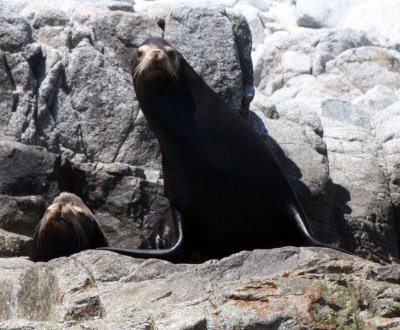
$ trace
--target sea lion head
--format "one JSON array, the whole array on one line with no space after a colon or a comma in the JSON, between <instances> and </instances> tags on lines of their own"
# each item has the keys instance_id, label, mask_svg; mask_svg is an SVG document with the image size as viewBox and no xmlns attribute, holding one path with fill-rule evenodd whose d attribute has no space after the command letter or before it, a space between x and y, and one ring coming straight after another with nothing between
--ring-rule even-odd
<instances>
[{"instance_id":1,"label":"sea lion head","mask_svg":"<svg viewBox=\"0 0 400 330\"><path fill-rule=\"evenodd\" d=\"M107 246L108 244L93 214L77 195L64 192L59 195L47 209L43 217L37 227L32 243L31 260L36 261L47 261L54 258L62 256L68 256L72 254L86 249L95 248L102 246Z\"/></svg>"},{"instance_id":2,"label":"sea lion head","mask_svg":"<svg viewBox=\"0 0 400 330\"><path fill-rule=\"evenodd\" d=\"M180 69L180 58L181 56L178 51L165 40L157 37L152 37L145 40L135 53L132 60L132 74L134 81L141 80L176 80Z\"/></svg>"}]
</instances>

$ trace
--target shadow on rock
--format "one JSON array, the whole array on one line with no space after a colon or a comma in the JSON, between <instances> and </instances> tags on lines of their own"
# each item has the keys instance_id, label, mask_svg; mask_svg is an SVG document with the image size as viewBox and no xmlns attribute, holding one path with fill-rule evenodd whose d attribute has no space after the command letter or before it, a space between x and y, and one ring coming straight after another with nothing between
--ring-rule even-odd
<instances>
[{"instance_id":1,"label":"shadow on rock","mask_svg":"<svg viewBox=\"0 0 400 330\"><path fill-rule=\"evenodd\" d=\"M276 156L299 199L304 209L316 238L324 242L342 247L350 251L354 251L357 245L351 228L347 223L345 219L345 214L351 214L351 208L346 204L351 198L349 191L333 182L329 179L325 184L323 195L330 194L332 197L328 200L328 205L324 196L314 195L302 180L303 175L300 168L293 160L286 156L285 152L276 140L270 135L261 118L260 119L253 111L251 115L252 125L256 130L269 145Z\"/></svg>"}]
</instances>

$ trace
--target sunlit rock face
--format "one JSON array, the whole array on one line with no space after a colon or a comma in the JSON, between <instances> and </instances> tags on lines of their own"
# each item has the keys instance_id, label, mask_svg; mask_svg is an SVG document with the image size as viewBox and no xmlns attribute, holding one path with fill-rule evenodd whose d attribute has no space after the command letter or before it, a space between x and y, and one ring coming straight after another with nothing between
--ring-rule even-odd
<instances>
[{"instance_id":1,"label":"sunlit rock face","mask_svg":"<svg viewBox=\"0 0 400 330\"><path fill-rule=\"evenodd\" d=\"M251 35L245 18L237 13L229 12L222 6L192 8L184 5L176 7L162 7L146 13L136 13L132 3L109 1L62 1L44 4L40 1L2 1L0 5L0 137L0 228L22 235L31 236L46 207L60 191L71 191L82 197L84 201L96 214L112 245L136 247L169 203L163 195L160 153L158 143L140 111L132 85L129 63L135 50L149 36L164 36L176 47L222 98L237 112L248 118L249 104L254 94L251 55ZM20 239L15 239L15 254L23 254ZM8 237L3 255L12 255L12 247Z\"/></svg>"},{"instance_id":2,"label":"sunlit rock face","mask_svg":"<svg viewBox=\"0 0 400 330\"><path fill-rule=\"evenodd\" d=\"M303 327L309 329L345 329L352 326L362 329L398 329L400 322L398 305L400 269L399 265L383 266L328 249L286 247L282 249L245 251L221 260L213 260L200 265L176 265L160 260L141 260L102 251L85 251L68 258L59 258L46 263L35 263L19 258L0 259L0 297L7 302L0 307L0 325L2 329L60 329L67 326L72 328L147 329L151 327L158 329L266 329L276 328L288 330Z\"/></svg>"},{"instance_id":3,"label":"sunlit rock face","mask_svg":"<svg viewBox=\"0 0 400 330\"><path fill-rule=\"evenodd\" d=\"M46 208L61 190L78 194L95 214L111 244L123 247L136 247L168 205L163 189L159 146L139 108L131 82L129 61L137 46L149 36L163 36L179 49L193 67L230 106L252 124L275 152L305 209L316 237L323 241L340 246L370 260L381 261L399 257L400 207L400 99L399 7L396 1L334 1L272 0L168 1L77 1L1 0L0 5L0 257L0 302L0 329L56 329L64 326L115 329L294 329L298 327L325 329L350 327L396 329L400 328L399 295L399 270L397 266L383 266L327 250L286 248L268 251L244 252L226 259L193 266L132 259L105 252L84 252L74 256L36 264L26 261L31 237Z\"/></svg>"}]
</instances>

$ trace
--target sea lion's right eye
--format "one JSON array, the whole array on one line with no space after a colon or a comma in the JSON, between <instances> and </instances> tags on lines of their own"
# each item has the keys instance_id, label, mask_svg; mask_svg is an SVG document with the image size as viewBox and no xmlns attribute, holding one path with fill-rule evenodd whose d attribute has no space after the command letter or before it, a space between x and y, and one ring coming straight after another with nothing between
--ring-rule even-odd
<instances>
[{"instance_id":1,"label":"sea lion's right eye","mask_svg":"<svg viewBox=\"0 0 400 330\"><path fill-rule=\"evenodd\" d=\"M142 57L143 53L143 51L142 50L138 50L137 53L137 57L140 58Z\"/></svg>"},{"instance_id":2,"label":"sea lion's right eye","mask_svg":"<svg viewBox=\"0 0 400 330\"><path fill-rule=\"evenodd\" d=\"M167 51L168 56L172 59L176 58L175 57L175 51L174 50L171 50Z\"/></svg>"}]
</instances>

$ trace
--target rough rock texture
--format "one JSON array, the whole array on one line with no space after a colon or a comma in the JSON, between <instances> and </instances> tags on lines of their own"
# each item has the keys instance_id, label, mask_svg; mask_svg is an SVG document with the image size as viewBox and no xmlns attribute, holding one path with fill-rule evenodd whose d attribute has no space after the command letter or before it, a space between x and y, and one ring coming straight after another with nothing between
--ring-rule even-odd
<instances>
[{"instance_id":1,"label":"rough rock texture","mask_svg":"<svg viewBox=\"0 0 400 330\"><path fill-rule=\"evenodd\" d=\"M390 46L398 48L400 45L400 39L398 33L400 26L398 18L400 13L400 5L398 1L394 0L377 1L375 0L337 0L333 1L327 0L296 0L296 16L298 25L312 28L329 27L358 29L366 32L374 39L382 43L388 43Z\"/></svg>"},{"instance_id":2,"label":"rough rock texture","mask_svg":"<svg viewBox=\"0 0 400 330\"><path fill-rule=\"evenodd\" d=\"M133 5L125 2L60 1L43 5L41 1L0 1L0 228L30 237L46 207L59 192L65 190L78 194L96 214L111 244L121 246L136 246L168 204L162 193L159 146L138 107L131 81L129 62L136 48L149 36L164 36L177 46L184 56L214 89L237 111L247 117L249 104L254 94L251 56L251 35L246 20L238 14L229 13L222 7L207 8L173 7L166 6L147 13L135 13Z\"/></svg>"},{"instance_id":3,"label":"rough rock texture","mask_svg":"<svg viewBox=\"0 0 400 330\"><path fill-rule=\"evenodd\" d=\"M0 229L0 257L25 256L29 254L30 246L30 240L28 236L20 235L13 233Z\"/></svg>"},{"instance_id":4,"label":"rough rock texture","mask_svg":"<svg viewBox=\"0 0 400 330\"><path fill-rule=\"evenodd\" d=\"M398 135L398 91L400 87L400 55L397 51L373 45L366 34L352 30L340 30L318 29L291 34L284 32L276 33L265 39L266 48L255 65L255 85L270 107L276 109L277 114L275 119L255 104L254 108L271 136L283 150L281 159L296 189L303 198L303 202L310 215L317 235L332 242L341 242L345 247L362 255L390 255L399 259L399 185L398 181L400 160L398 151L400 147Z\"/></svg>"},{"instance_id":5,"label":"rough rock texture","mask_svg":"<svg viewBox=\"0 0 400 330\"><path fill-rule=\"evenodd\" d=\"M214 89L238 111L247 111L242 104L246 85L252 84L252 70L250 58L250 33L242 17L227 14L223 8L212 9L200 8L196 10L186 7L145 14L134 14L132 5L116 2L95 3L90 1L68 1L40 6L40 1L3 1L2 6L2 21L10 33L0 34L0 67L2 86L2 99L0 128L3 134L7 134L24 143L40 145L55 153L67 153L86 161L121 162L144 166L158 164L159 150L153 136L148 131L135 99L129 71L129 61L135 49L150 35L160 36L165 33L159 26L163 27L167 38L177 45L186 58ZM196 47L188 46L194 40L200 40ZM212 57L204 55L212 53Z\"/></svg>"},{"instance_id":6,"label":"rough rock texture","mask_svg":"<svg viewBox=\"0 0 400 330\"><path fill-rule=\"evenodd\" d=\"M379 265L329 250L324 250L288 247L266 251L243 252L221 260L213 260L200 265L174 265L167 262L151 259L146 261L117 255L110 252L86 251L69 258L56 259L47 263L33 263L21 258L0 259L0 299L8 303L0 305L0 329L58 329L67 326L72 329L284 329L398 329L400 325L400 267Z\"/></svg>"},{"instance_id":7,"label":"rough rock texture","mask_svg":"<svg viewBox=\"0 0 400 330\"><path fill-rule=\"evenodd\" d=\"M384 266L323 249L285 248L268 251L244 252L219 261L212 261L199 265L173 265L163 261L133 259L104 252L87 251L71 257L34 264L22 258L3 258L27 255L31 236L46 207L60 191L70 191L79 195L94 212L111 244L125 247L136 246L168 204L163 194L159 147L136 102L129 71L129 60L138 45L150 35L163 36L170 40L219 95L251 123L273 148L305 208L316 236L321 240L342 246L372 260L399 258L400 233L400 59L398 36L398 2L389 0L374 9L374 1L227 0L200 2L196 0L115 1L63 0L44 3L38 0L0 0L0 258L0 329L204 329L400 329L400 270L398 265ZM354 30L355 22L366 15L360 30Z\"/></svg>"},{"instance_id":8,"label":"rough rock texture","mask_svg":"<svg viewBox=\"0 0 400 330\"><path fill-rule=\"evenodd\" d=\"M104 230L111 244L121 246L136 246L153 225L159 215L169 205L162 193L162 187L157 180L157 171L148 173L149 179L156 182L147 181L146 173L140 168L118 163L107 164L99 163L85 163L78 165L71 163L67 158L50 153L41 147L31 147L14 141L4 140L0 142L0 228L25 236L32 236L35 228L46 208L60 191L69 191L78 194L92 210L96 210L98 219ZM4 247L5 251L9 251L9 245L15 243L18 251L20 242L13 239Z\"/></svg>"}]
</instances>

